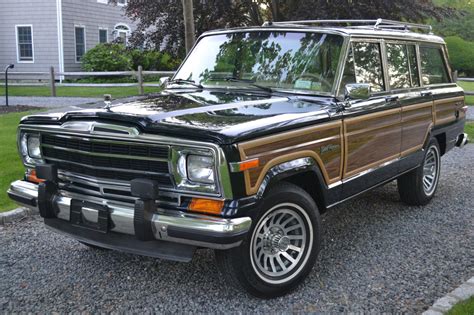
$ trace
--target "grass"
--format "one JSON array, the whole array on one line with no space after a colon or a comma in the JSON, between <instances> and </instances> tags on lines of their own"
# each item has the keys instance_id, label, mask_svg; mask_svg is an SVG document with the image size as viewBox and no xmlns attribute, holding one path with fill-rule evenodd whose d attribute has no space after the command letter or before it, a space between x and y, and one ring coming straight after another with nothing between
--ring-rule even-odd
<instances>
[{"instance_id":1,"label":"grass","mask_svg":"<svg viewBox=\"0 0 474 315\"><path fill-rule=\"evenodd\" d=\"M119 98L138 95L138 87L131 86L133 87L56 87L57 96L64 97L87 97L102 98L104 94L111 94L113 98ZM51 96L49 87L45 86L9 86L9 96ZM159 88L155 87L144 87L145 94L159 91ZM4 88L0 88L0 96L6 95Z\"/></svg>"},{"instance_id":2,"label":"grass","mask_svg":"<svg viewBox=\"0 0 474 315\"><path fill-rule=\"evenodd\" d=\"M0 212L7 211L16 208L16 204L9 199L6 192L11 182L15 180L23 178L24 168L17 152L16 139L16 130L21 117L33 112L22 112L20 113L15 113L0 115Z\"/></svg>"},{"instance_id":3,"label":"grass","mask_svg":"<svg viewBox=\"0 0 474 315\"><path fill-rule=\"evenodd\" d=\"M457 315L474 314L474 297L470 297L470 298L457 304L450 310L445 314L447 315Z\"/></svg>"},{"instance_id":4,"label":"grass","mask_svg":"<svg viewBox=\"0 0 474 315\"><path fill-rule=\"evenodd\" d=\"M474 122L467 122L465 126L465 133L467 133L468 134L471 141L474 141Z\"/></svg>"},{"instance_id":5,"label":"grass","mask_svg":"<svg viewBox=\"0 0 474 315\"><path fill-rule=\"evenodd\" d=\"M474 92L474 82L472 82L458 81L457 83L466 91ZM466 96L466 104L470 105L474 105L474 96L470 95L471 96Z\"/></svg>"}]
</instances>

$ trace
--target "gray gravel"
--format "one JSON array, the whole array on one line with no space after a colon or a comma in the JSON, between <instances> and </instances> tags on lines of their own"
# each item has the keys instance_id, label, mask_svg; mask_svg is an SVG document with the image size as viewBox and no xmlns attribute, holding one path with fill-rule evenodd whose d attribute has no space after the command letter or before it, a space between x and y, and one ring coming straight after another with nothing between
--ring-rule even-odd
<instances>
[{"instance_id":1,"label":"gray gravel","mask_svg":"<svg viewBox=\"0 0 474 315\"><path fill-rule=\"evenodd\" d=\"M474 120L474 106L468 106L468 109L466 119L469 120Z\"/></svg>"},{"instance_id":2,"label":"gray gravel","mask_svg":"<svg viewBox=\"0 0 474 315\"><path fill-rule=\"evenodd\" d=\"M454 289L474 274L473 229L474 145L468 145L463 150L455 149L443 158L443 172L436 198L427 207L410 207L400 204L395 183L377 189L331 211L323 216L324 225L322 250L315 268L303 285L290 295L273 300L259 300L231 288L219 278L211 250L200 250L190 264L177 263L107 251L92 250L72 240L45 230L38 216L0 228L0 312L38 312L42 313L79 311L96 312L176 312L292 312L396 312L419 313L432 305L434 301Z\"/></svg>"},{"instance_id":3,"label":"gray gravel","mask_svg":"<svg viewBox=\"0 0 474 315\"><path fill-rule=\"evenodd\" d=\"M95 98L66 97L9 97L9 103L11 106L20 105L24 105L40 107L47 108L57 108L71 106L77 106L90 103L94 103L102 100L101 99ZM0 106L5 105L5 97L0 97Z\"/></svg>"}]
</instances>

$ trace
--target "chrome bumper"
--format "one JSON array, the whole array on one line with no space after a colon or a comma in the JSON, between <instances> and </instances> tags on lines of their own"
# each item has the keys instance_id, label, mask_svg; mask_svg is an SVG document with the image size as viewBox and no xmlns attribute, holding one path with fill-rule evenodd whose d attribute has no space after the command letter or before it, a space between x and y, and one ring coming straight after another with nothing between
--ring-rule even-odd
<instances>
[{"instance_id":1,"label":"chrome bumper","mask_svg":"<svg viewBox=\"0 0 474 315\"><path fill-rule=\"evenodd\" d=\"M151 221L154 238L158 240L214 249L227 249L238 246L249 230L252 222L250 217L227 219L219 218L203 215L193 214L176 211L166 211L158 208ZM109 210L111 225L110 231L135 236L134 225L134 205L117 204L107 200L100 200L101 205L106 205ZM7 194L20 205L38 210L38 185L29 182L20 180L12 183ZM57 221L69 225L71 202L72 198L64 196L61 192L53 197L53 206L57 211ZM98 214L97 210L82 207L82 215L87 219L95 220ZM87 242L83 236L80 240ZM100 242L92 242L100 246ZM75 234L68 233L74 238ZM80 196L73 198L80 200ZM88 196L83 196L85 200ZM99 204L98 200L94 201Z\"/></svg>"},{"instance_id":2,"label":"chrome bumper","mask_svg":"<svg viewBox=\"0 0 474 315\"><path fill-rule=\"evenodd\" d=\"M462 148L467 144L468 144L470 140L467 134L465 133L463 133L459 135L456 141L456 146L460 148Z\"/></svg>"}]
</instances>

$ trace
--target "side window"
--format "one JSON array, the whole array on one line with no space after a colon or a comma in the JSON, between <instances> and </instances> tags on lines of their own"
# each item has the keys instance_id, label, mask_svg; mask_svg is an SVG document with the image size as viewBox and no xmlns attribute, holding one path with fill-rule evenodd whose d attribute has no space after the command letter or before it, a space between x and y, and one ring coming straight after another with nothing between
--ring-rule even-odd
<instances>
[{"instance_id":1,"label":"side window","mask_svg":"<svg viewBox=\"0 0 474 315\"><path fill-rule=\"evenodd\" d=\"M390 85L391 89L400 89L420 86L419 81L418 69L416 57L416 49L414 45L398 44L390 44L386 44L387 50L388 72L390 80Z\"/></svg>"},{"instance_id":2,"label":"side window","mask_svg":"<svg viewBox=\"0 0 474 315\"><path fill-rule=\"evenodd\" d=\"M419 72L416 53L416 49L415 45L407 45L408 56L410 71L410 75L411 79L412 87L419 87L420 85L420 81Z\"/></svg>"},{"instance_id":3,"label":"side window","mask_svg":"<svg viewBox=\"0 0 474 315\"><path fill-rule=\"evenodd\" d=\"M387 50L388 72L390 80L390 85L391 89L400 89L407 88L411 87L410 76L410 72L408 58L408 52L405 44L386 44Z\"/></svg>"},{"instance_id":4,"label":"side window","mask_svg":"<svg viewBox=\"0 0 474 315\"><path fill-rule=\"evenodd\" d=\"M357 42L352 44L353 48L355 71L355 75L356 83L367 83L371 84L373 92L379 92L385 90L381 58L380 44L376 43L367 43Z\"/></svg>"},{"instance_id":5,"label":"side window","mask_svg":"<svg viewBox=\"0 0 474 315\"><path fill-rule=\"evenodd\" d=\"M423 84L426 85L440 84L445 83L449 83L448 75L445 63L444 64L442 49L438 47L420 46L420 52Z\"/></svg>"}]
</instances>

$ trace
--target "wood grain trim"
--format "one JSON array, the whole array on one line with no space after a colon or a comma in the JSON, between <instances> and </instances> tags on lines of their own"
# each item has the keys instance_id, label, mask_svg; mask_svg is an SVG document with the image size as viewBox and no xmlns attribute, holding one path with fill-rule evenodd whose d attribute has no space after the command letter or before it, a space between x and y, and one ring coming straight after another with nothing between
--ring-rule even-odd
<instances>
[{"instance_id":1,"label":"wood grain trim","mask_svg":"<svg viewBox=\"0 0 474 315\"><path fill-rule=\"evenodd\" d=\"M402 113L414 110L423 109L421 108L432 107L434 102L430 101L428 102L427 102L416 104L404 106L402 108Z\"/></svg>"},{"instance_id":2,"label":"wood grain trim","mask_svg":"<svg viewBox=\"0 0 474 315\"><path fill-rule=\"evenodd\" d=\"M463 102L465 101L465 97L463 96L458 96L460 97L455 97L442 99L436 100L434 102L435 105L438 105L447 103L463 101Z\"/></svg>"},{"instance_id":3,"label":"wood grain trim","mask_svg":"<svg viewBox=\"0 0 474 315\"><path fill-rule=\"evenodd\" d=\"M340 180L340 177L331 179L320 156L315 151L307 150L301 150L274 158L267 162L262 169L254 186L251 183L250 174L248 170L244 171L244 176L246 189L246 193L249 195L256 194L267 173L271 168L279 164L300 158L309 157L313 158L319 166L327 185L331 184ZM336 128L339 128L339 133L341 141L343 141L342 121L335 121L316 126L307 127L261 138L245 142L238 144L241 160L245 160L249 158L245 151L247 150L276 142L301 136L309 133L323 131ZM338 137L329 137L327 138L310 141L316 143L326 141ZM293 147L297 150L298 147L306 145L311 142L306 142ZM341 166L343 162L343 146L341 143ZM339 172L342 176L342 171Z\"/></svg>"},{"instance_id":4,"label":"wood grain trim","mask_svg":"<svg viewBox=\"0 0 474 315\"><path fill-rule=\"evenodd\" d=\"M395 123L391 123L375 127L377 128L366 128L361 131L348 132L348 125L352 123L358 123L370 120L376 118L397 114L401 114L401 108L393 109L365 115L358 117L351 118L344 120L344 156L344 163L343 174L342 178L346 178L355 175L360 172L364 171L399 157L399 154L380 160L360 168L347 172L348 165L349 151L349 144L348 137L353 135L362 133L362 131L365 132L371 131L388 127L399 124L400 126L401 121Z\"/></svg>"}]
</instances>

